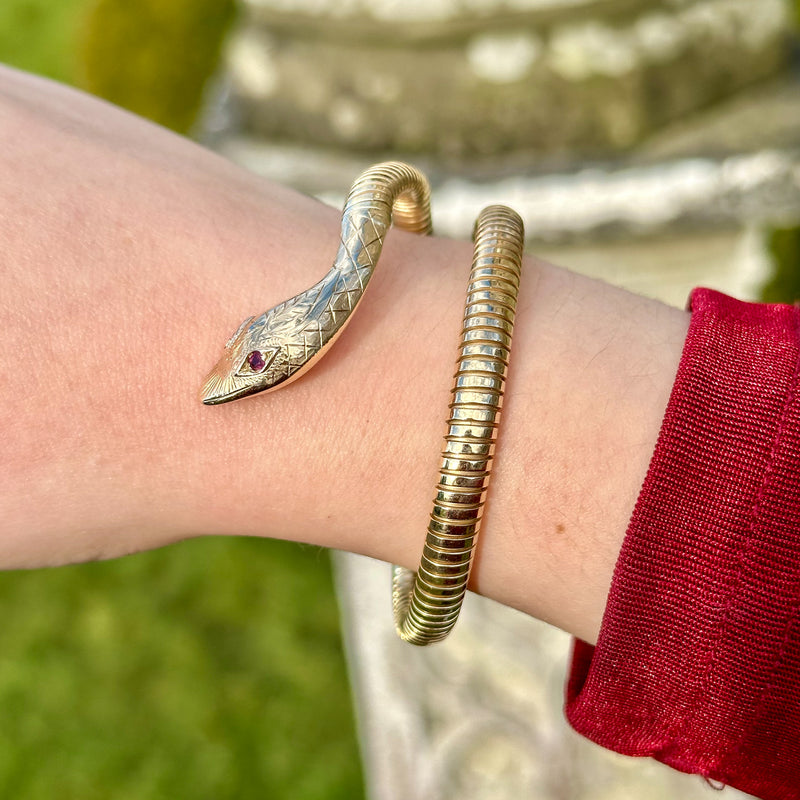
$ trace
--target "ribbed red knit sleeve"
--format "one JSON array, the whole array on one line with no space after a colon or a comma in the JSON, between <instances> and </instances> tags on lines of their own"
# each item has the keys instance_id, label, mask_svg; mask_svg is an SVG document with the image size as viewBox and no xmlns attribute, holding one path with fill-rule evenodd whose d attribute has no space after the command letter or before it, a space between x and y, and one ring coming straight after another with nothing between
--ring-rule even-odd
<instances>
[{"instance_id":1,"label":"ribbed red knit sleeve","mask_svg":"<svg viewBox=\"0 0 800 800\"><path fill-rule=\"evenodd\" d=\"M633 756L651 756L679 770L699 774L769 800L800 799L800 344L800 311L792 306L747 304L702 288L692 293L690 330L656 449L619 556L598 643L594 648L578 640L575 645L567 695L566 716L577 731L605 747Z\"/></svg>"}]
</instances>

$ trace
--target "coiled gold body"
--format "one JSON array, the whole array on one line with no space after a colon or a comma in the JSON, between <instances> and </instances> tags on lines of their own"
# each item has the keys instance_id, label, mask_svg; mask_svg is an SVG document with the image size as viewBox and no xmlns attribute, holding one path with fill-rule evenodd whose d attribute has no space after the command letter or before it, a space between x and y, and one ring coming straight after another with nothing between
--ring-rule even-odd
<instances>
[{"instance_id":1,"label":"coiled gold body","mask_svg":"<svg viewBox=\"0 0 800 800\"><path fill-rule=\"evenodd\" d=\"M467 587L473 552L477 542L489 481L510 352L524 243L524 226L518 214L504 206L490 206L482 211L475 225L473 261L466 301L462 333L440 473L420 566L416 574L400 567L393 568L393 608L397 633L405 640L420 646L444 639L455 625Z\"/></svg>"}]
</instances>

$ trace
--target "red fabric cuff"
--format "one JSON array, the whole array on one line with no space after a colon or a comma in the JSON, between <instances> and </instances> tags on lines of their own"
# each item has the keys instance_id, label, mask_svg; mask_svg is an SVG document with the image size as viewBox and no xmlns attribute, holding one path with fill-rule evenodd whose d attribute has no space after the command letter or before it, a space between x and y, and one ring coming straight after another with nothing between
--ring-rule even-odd
<instances>
[{"instance_id":1,"label":"red fabric cuff","mask_svg":"<svg viewBox=\"0 0 800 800\"><path fill-rule=\"evenodd\" d=\"M567 689L566 716L577 731L605 747L631 756L651 756L681 771L698 773L770 800L800 797L800 394L798 388L800 311L792 306L745 304L710 290L698 289L691 296L692 322L655 452L618 559L597 647L576 641Z\"/></svg>"}]
</instances>

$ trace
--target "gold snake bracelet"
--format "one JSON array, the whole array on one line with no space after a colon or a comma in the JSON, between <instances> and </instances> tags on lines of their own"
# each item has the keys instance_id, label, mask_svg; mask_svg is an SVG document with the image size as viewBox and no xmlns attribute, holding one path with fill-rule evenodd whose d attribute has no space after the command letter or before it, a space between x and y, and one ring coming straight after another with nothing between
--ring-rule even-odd
<instances>
[{"instance_id":1,"label":"gold snake bracelet","mask_svg":"<svg viewBox=\"0 0 800 800\"><path fill-rule=\"evenodd\" d=\"M465 592L489 477L514 320L523 237L522 222L514 212L500 205L484 209L476 224L475 249L451 409L437 492L419 572L393 567L392 594L396 628L403 639L419 645L443 639L455 624ZM340 246L331 270L316 285L260 315L246 319L226 345L222 358L208 375L202 389L202 402L212 405L279 388L298 377L321 356L346 325L373 274L389 224L420 234L431 234L430 192L426 177L409 165L390 161L368 169L354 182L343 209Z\"/></svg>"}]
</instances>

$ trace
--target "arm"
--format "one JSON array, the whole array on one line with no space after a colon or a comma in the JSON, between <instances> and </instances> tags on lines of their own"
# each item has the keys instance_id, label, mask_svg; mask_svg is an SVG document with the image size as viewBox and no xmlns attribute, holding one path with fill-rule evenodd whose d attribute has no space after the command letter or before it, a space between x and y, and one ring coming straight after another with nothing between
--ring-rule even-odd
<instances>
[{"instance_id":1,"label":"arm","mask_svg":"<svg viewBox=\"0 0 800 800\"><path fill-rule=\"evenodd\" d=\"M6 441L0 455L0 567L16 568L111 557L200 534L268 535L352 550L415 568L418 559L434 484L470 257L470 244L391 232L368 297L328 357L305 378L283 391L215 409L200 405L198 387L225 339L248 313L257 313L315 282L329 267L338 238L339 213L283 188L259 180L186 141L91 98L5 69L0 75L0 126L5 147L0 152L0 245L2 251L0 428ZM512 364L490 498L472 582L474 589L595 641L615 560L654 446L687 326L687 314L530 259L525 265Z\"/></svg>"}]
</instances>

